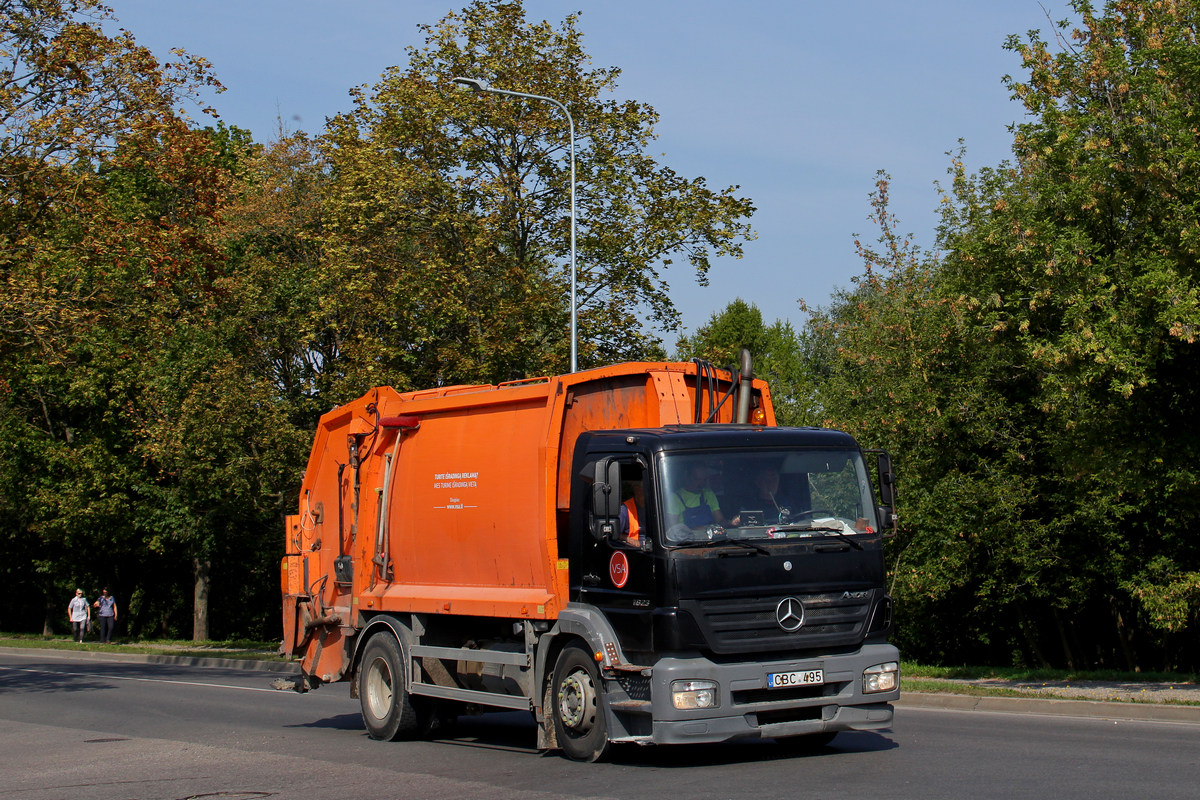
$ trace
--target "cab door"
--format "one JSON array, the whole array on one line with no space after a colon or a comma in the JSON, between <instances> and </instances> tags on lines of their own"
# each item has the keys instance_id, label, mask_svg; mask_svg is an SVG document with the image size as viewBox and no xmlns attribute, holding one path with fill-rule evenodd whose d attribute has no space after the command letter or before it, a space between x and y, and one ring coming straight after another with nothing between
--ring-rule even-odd
<instances>
[{"instance_id":1,"label":"cab door","mask_svg":"<svg viewBox=\"0 0 1200 800\"><path fill-rule=\"evenodd\" d=\"M585 495L586 515L590 535L585 534L581 556L580 600L604 610L626 649L649 649L656 568L653 547L654 511L649 500L652 496L647 480L649 472L643 460L637 456L596 454L585 467L589 474L599 474L596 484L603 484L598 492L594 490ZM602 499L605 494L611 496L613 501L607 503ZM608 508L597 508L598 503Z\"/></svg>"}]
</instances>

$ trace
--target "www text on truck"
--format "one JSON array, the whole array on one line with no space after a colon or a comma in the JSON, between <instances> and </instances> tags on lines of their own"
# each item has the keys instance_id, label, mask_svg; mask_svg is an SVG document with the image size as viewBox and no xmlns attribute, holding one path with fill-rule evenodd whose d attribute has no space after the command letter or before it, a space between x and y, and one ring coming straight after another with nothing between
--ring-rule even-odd
<instances>
[{"instance_id":1,"label":"www text on truck","mask_svg":"<svg viewBox=\"0 0 1200 800\"><path fill-rule=\"evenodd\" d=\"M750 377L748 359L739 371L698 363L630 363L510 384L449 387L402 393L383 386L321 417L301 489L298 513L286 518L286 553L282 561L283 651L300 659L302 690L346 680L372 739L419 738L454 717L492 710L526 709L537 719L537 745L583 761L601 759L613 743L664 744L762 739L815 743L844 731L888 729L899 692L898 651L889 643L893 604L885 589L883 542L894 522L892 461L882 451L864 451L850 435L828 429L777 427L767 383Z\"/></svg>"}]
</instances>

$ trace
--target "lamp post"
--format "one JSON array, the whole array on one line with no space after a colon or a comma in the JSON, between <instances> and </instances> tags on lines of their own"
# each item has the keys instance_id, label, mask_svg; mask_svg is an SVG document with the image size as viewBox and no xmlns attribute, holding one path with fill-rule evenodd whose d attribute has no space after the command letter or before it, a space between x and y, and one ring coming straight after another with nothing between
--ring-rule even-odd
<instances>
[{"instance_id":1,"label":"lamp post","mask_svg":"<svg viewBox=\"0 0 1200 800\"><path fill-rule=\"evenodd\" d=\"M486 81L477 78L455 77L451 82L481 92L487 92L521 98L544 101L554 104L563 112L567 119L569 127L570 155L570 265L571 282L570 303L570 369L572 373L578 371L577 346L576 261L576 212L575 189L576 178L575 155L575 136L573 120L569 111L563 103L550 97L490 87Z\"/></svg>"}]
</instances>

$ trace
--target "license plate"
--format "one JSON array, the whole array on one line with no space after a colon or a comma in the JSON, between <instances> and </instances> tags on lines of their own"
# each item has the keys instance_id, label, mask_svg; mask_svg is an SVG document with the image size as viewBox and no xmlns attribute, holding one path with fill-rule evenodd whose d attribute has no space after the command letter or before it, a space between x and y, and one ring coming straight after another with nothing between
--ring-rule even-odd
<instances>
[{"instance_id":1,"label":"license plate","mask_svg":"<svg viewBox=\"0 0 1200 800\"><path fill-rule=\"evenodd\" d=\"M768 688L780 688L811 685L823 685L823 670L814 670L787 672L771 673L767 675Z\"/></svg>"}]
</instances>

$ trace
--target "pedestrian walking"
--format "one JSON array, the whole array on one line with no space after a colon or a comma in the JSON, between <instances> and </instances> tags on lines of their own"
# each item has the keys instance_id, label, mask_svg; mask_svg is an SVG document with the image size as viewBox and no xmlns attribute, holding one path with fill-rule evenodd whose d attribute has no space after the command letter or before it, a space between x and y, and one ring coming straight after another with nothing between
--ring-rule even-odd
<instances>
[{"instance_id":1,"label":"pedestrian walking","mask_svg":"<svg viewBox=\"0 0 1200 800\"><path fill-rule=\"evenodd\" d=\"M68 605L68 616L72 629L73 639L79 643L83 643L85 634L89 625L91 609L85 597L82 589L76 589L75 596Z\"/></svg>"},{"instance_id":2,"label":"pedestrian walking","mask_svg":"<svg viewBox=\"0 0 1200 800\"><path fill-rule=\"evenodd\" d=\"M101 596L92 604L98 611L98 615L100 626L101 643L106 644L110 643L117 618L117 609L115 600L110 594L106 586L101 592Z\"/></svg>"}]
</instances>

